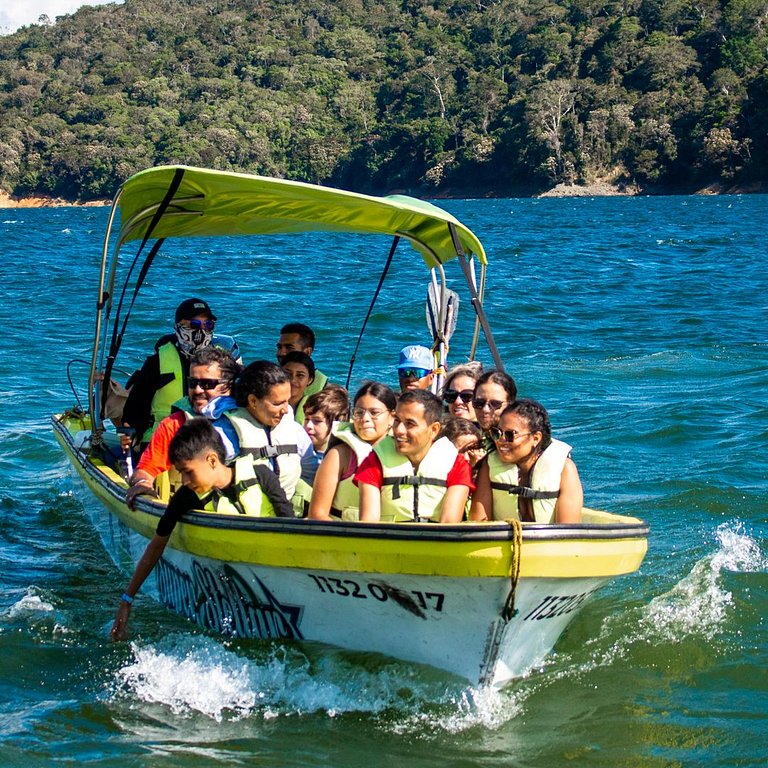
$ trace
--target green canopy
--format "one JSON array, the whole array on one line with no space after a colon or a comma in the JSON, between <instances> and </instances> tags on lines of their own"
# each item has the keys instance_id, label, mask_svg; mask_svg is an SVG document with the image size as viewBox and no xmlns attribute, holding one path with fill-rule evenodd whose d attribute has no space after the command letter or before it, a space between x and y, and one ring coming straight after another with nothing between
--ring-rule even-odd
<instances>
[{"instance_id":1,"label":"green canopy","mask_svg":"<svg viewBox=\"0 0 768 768\"><path fill-rule=\"evenodd\" d=\"M121 221L119 244L145 237L157 211L161 208L175 179L178 184L163 214L149 234L154 238L293 233L312 231L327 231L378 234L404 237L421 255L429 268L457 256L448 225L453 224L464 252L475 256L482 264L486 263L485 251L476 236L449 213L429 203L401 195L375 197L293 181L183 166L160 166L140 172L126 181L119 194Z\"/></svg>"}]
</instances>

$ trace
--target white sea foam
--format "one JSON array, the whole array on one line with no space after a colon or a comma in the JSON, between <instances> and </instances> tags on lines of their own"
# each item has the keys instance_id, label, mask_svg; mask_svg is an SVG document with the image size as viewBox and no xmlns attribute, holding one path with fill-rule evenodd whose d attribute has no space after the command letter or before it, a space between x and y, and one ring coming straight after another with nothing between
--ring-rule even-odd
<instances>
[{"instance_id":1,"label":"white sea foam","mask_svg":"<svg viewBox=\"0 0 768 768\"><path fill-rule=\"evenodd\" d=\"M55 610L53 605L45 600L35 593L35 587L29 587L24 595L18 601L8 608L7 615L11 619L46 616L50 614Z\"/></svg>"},{"instance_id":2,"label":"white sea foam","mask_svg":"<svg viewBox=\"0 0 768 768\"><path fill-rule=\"evenodd\" d=\"M353 713L380 718L385 729L403 733L444 731L459 732L478 725L492 728L500 726L518 711L503 693L471 689L458 683L446 684L445 678L406 663L383 661L369 668L359 658L328 650L311 659L296 647L276 646L265 658L253 659L240 655L214 639L199 635L171 635L155 645L132 644L133 660L118 671L120 695L167 707L176 715L189 716L201 714L217 721L259 717L267 720L292 715L323 714L331 718Z\"/></svg>"},{"instance_id":3,"label":"white sea foam","mask_svg":"<svg viewBox=\"0 0 768 768\"><path fill-rule=\"evenodd\" d=\"M723 571L746 573L768 570L768 558L762 552L759 542L747 533L740 522L722 524L716 531L718 546L716 551L696 562L690 572L665 593L653 599L646 608L640 622L641 628L648 639L658 638L666 642L676 643L690 636L699 636L712 641L727 618L728 610L733 603L733 596L722 583Z\"/></svg>"}]
</instances>

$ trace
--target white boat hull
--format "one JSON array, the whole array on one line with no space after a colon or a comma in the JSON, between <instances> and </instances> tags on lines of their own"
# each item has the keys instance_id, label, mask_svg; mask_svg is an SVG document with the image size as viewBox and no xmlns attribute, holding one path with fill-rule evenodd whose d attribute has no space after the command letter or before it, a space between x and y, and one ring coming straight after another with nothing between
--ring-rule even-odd
<instances>
[{"instance_id":1,"label":"white boat hull","mask_svg":"<svg viewBox=\"0 0 768 768\"><path fill-rule=\"evenodd\" d=\"M589 597L613 576L636 570L645 552L647 529L640 521L611 515L613 532L580 530L585 527L531 526L515 546L510 527L502 524L453 526L386 524L376 526L308 521L248 518L192 513L176 528L163 557L141 590L166 606L203 627L228 636L318 641L356 651L376 652L445 670L476 684L500 687L539 664ZM93 462L73 445L71 433L59 423L55 433L87 487L105 506L88 505L88 513L110 555L127 574L133 571L162 512L160 505L144 502L132 513L122 502L125 486L117 475ZM628 521L629 530L622 535L617 519ZM519 564L512 555L514 546L521 547Z\"/></svg>"}]
</instances>

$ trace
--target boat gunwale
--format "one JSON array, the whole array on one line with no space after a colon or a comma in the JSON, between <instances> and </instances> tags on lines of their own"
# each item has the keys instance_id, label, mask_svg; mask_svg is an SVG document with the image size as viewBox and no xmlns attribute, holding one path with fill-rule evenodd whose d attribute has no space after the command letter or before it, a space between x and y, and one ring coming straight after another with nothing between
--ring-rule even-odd
<instances>
[{"instance_id":1,"label":"boat gunwale","mask_svg":"<svg viewBox=\"0 0 768 768\"><path fill-rule=\"evenodd\" d=\"M348 538L454 542L461 543L503 542L514 540L514 527L506 522L445 524L423 523L364 523L337 521L311 520L306 518L248 517L191 511L182 515L180 520L182 524L198 528L223 529L239 532L341 537ZM627 522L563 524L523 523L522 528L522 540L534 542L596 540L647 539L650 526L643 520L628 517ZM116 500L124 504L124 488L112 480L80 450L75 447L71 432L66 427L59 414L50 417L55 431L66 443L69 451L86 473ZM165 505L138 497L135 502L136 510L160 519L165 511Z\"/></svg>"}]
</instances>

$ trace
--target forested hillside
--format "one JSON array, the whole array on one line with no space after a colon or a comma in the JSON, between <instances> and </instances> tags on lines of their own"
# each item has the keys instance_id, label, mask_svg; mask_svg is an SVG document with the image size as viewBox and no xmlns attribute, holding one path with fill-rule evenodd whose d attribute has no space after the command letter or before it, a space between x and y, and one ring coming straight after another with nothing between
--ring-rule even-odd
<instances>
[{"instance_id":1,"label":"forested hillside","mask_svg":"<svg viewBox=\"0 0 768 768\"><path fill-rule=\"evenodd\" d=\"M0 189L17 194L48 194L73 200L109 197L124 178L147 166L175 162L288 177L373 192L404 190L420 194L527 194L563 182L590 182L601 177L664 190L689 190L713 182L746 185L768 177L768 0L475 0L126 0L125 4L85 8L53 25L46 20L0 39Z\"/></svg>"}]
</instances>

